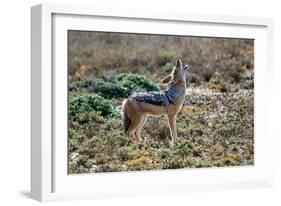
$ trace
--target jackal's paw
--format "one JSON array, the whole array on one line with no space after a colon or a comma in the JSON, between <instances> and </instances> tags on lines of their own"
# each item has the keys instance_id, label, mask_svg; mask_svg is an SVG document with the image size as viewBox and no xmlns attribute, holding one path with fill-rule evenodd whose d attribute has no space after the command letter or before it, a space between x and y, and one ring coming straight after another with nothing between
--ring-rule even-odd
<instances>
[{"instance_id":1,"label":"jackal's paw","mask_svg":"<svg viewBox=\"0 0 281 206\"><path fill-rule=\"evenodd\" d=\"M135 140L141 142L142 140L142 138L141 137L137 137L136 135Z\"/></svg>"}]
</instances>

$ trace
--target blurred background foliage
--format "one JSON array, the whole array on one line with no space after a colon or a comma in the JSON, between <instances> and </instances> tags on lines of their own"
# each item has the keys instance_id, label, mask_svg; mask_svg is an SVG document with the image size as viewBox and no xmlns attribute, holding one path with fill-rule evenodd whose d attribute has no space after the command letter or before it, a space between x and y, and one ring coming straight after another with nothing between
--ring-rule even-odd
<instances>
[{"instance_id":1,"label":"blurred background foliage","mask_svg":"<svg viewBox=\"0 0 281 206\"><path fill-rule=\"evenodd\" d=\"M254 40L238 39L216 38L173 36L148 35L90 32L70 31L69 36L69 79L72 81L89 76L101 77L109 79L121 73L130 72L136 74L141 74L147 76L154 82L159 82L168 73L172 70L176 58L182 58L185 63L190 64L192 68L188 77L189 81L198 85L203 82L209 82L213 80L214 74L219 74L222 81L229 83L241 83L241 87L254 87L249 81L253 79L254 54Z\"/></svg>"}]
</instances>

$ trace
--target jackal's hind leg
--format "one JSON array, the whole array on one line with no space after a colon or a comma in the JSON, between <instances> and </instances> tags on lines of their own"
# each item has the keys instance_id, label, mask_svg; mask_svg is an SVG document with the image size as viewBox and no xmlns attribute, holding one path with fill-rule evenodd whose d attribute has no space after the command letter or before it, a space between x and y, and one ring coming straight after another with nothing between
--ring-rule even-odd
<instances>
[{"instance_id":1,"label":"jackal's hind leg","mask_svg":"<svg viewBox=\"0 0 281 206\"><path fill-rule=\"evenodd\" d=\"M137 138L140 142L142 140L141 136L141 132L142 128L144 125L147 119L147 116L145 115L143 115L140 123L135 132L136 139Z\"/></svg>"},{"instance_id":2,"label":"jackal's hind leg","mask_svg":"<svg viewBox=\"0 0 281 206\"><path fill-rule=\"evenodd\" d=\"M128 130L128 134L133 137L138 139L138 137L136 135L136 131L138 127L139 127L143 120L144 115L135 114L133 118L131 119L131 123L129 128Z\"/></svg>"}]
</instances>

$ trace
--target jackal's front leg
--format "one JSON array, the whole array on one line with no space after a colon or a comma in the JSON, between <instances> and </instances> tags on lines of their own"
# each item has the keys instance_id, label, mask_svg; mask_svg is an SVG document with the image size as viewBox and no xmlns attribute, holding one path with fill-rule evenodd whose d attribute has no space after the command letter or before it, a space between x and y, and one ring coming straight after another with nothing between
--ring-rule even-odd
<instances>
[{"instance_id":1,"label":"jackal's front leg","mask_svg":"<svg viewBox=\"0 0 281 206\"><path fill-rule=\"evenodd\" d=\"M169 125L171 137L171 144L173 145L177 138L176 122L176 115L169 115L168 118Z\"/></svg>"}]
</instances>

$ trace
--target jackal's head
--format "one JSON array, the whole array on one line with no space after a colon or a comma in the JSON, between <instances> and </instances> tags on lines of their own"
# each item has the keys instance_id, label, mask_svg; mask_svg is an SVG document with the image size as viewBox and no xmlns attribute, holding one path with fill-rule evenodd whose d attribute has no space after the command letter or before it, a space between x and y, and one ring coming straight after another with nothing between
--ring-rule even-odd
<instances>
[{"instance_id":1,"label":"jackal's head","mask_svg":"<svg viewBox=\"0 0 281 206\"><path fill-rule=\"evenodd\" d=\"M175 66L173 70L169 76L165 77L162 81L162 83L169 83L169 84L173 82L174 83L178 84L182 83L185 84L186 74L189 69L190 66L188 65L183 65L182 61L181 59L177 59Z\"/></svg>"}]
</instances>

